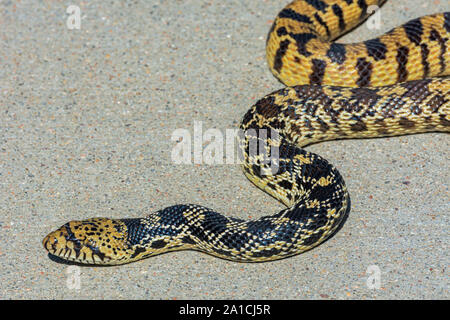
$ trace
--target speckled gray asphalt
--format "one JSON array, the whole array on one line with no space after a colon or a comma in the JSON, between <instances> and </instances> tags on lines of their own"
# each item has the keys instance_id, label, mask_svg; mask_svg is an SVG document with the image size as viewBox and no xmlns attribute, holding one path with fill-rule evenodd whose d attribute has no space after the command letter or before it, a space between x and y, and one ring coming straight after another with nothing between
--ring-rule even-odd
<instances>
[{"instance_id":1,"label":"speckled gray asphalt","mask_svg":"<svg viewBox=\"0 0 450 320\"><path fill-rule=\"evenodd\" d=\"M246 110L260 98L283 86L270 74L265 59L265 38L273 20L286 1L219 1L192 0L180 1L73 1L81 10L80 29L68 29L68 2L0 1L0 299L436 299L449 299L449 216L449 136L442 132L381 139L336 141L313 145L308 149L329 159L344 176L352 197L352 211L343 229L333 238L312 251L285 260L255 264L234 263L193 251L169 253L119 267L72 267L50 260L41 244L42 238L49 232L70 220L99 216L119 218L140 216L178 203L197 203L240 218L254 218L279 211L283 206L256 188L245 178L237 164L174 164L171 157L175 142L171 138L176 129L185 129L192 133L196 120L205 133L211 127L225 134L226 129L237 128ZM367 40L418 16L449 10L447 1L388 1L381 11L379 29L370 30L365 24L341 39L347 42Z\"/></svg>"}]
</instances>

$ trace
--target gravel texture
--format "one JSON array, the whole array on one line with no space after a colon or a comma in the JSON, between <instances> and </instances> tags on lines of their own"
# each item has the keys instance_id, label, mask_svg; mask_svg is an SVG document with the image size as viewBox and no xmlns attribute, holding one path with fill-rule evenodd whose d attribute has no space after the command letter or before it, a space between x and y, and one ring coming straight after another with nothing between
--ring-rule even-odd
<instances>
[{"instance_id":1,"label":"gravel texture","mask_svg":"<svg viewBox=\"0 0 450 320\"><path fill-rule=\"evenodd\" d=\"M314 250L292 258L268 263L250 264L233 263L196 252L175 252L120 267L72 267L51 261L41 245L42 238L49 232L69 220L100 216L119 218L140 216L176 203L197 203L240 218L253 218L280 210L283 206L248 183L237 164L174 164L170 157L176 142L170 139L175 129L186 129L192 133L196 120L205 131L214 127L225 135L226 129L237 128L246 110L260 98L283 86L270 74L265 61L265 39L273 19L286 2L273 0L219 1L194 0L178 1L0 1L0 299L350 299L449 299L449 216L449 135L436 133L381 139L326 142L308 148L333 162L344 176L352 197L352 212L343 229L332 239ZM424 0L389 1L382 9L380 29L369 30L365 24L342 39L348 42L367 40L420 15L449 10L448 2ZM81 8L81 28L70 30L66 23L70 3ZM379 289L371 280L378 272L380 281Z\"/></svg>"}]
</instances>

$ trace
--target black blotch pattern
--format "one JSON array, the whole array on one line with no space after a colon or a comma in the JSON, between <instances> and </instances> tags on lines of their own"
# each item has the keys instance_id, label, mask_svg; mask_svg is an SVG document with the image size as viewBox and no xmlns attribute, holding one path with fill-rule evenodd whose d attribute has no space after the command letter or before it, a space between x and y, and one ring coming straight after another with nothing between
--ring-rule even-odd
<instances>
[{"instance_id":1,"label":"black blotch pattern","mask_svg":"<svg viewBox=\"0 0 450 320\"><path fill-rule=\"evenodd\" d=\"M316 9L325 13L327 8L330 6L325 2L320 0L307 0L305 1Z\"/></svg>"},{"instance_id":2,"label":"black blotch pattern","mask_svg":"<svg viewBox=\"0 0 450 320\"><path fill-rule=\"evenodd\" d=\"M350 129L355 132L365 131L367 130L367 126L366 126L365 122L358 118L355 123L351 124Z\"/></svg>"},{"instance_id":3,"label":"black blotch pattern","mask_svg":"<svg viewBox=\"0 0 450 320\"><path fill-rule=\"evenodd\" d=\"M341 31L345 30L346 26L346 25L343 14L342 9L337 4L333 4L332 7L333 13L338 17L339 21L339 27Z\"/></svg>"},{"instance_id":4,"label":"black blotch pattern","mask_svg":"<svg viewBox=\"0 0 450 320\"><path fill-rule=\"evenodd\" d=\"M415 126L415 123L412 121L406 118L402 117L403 118L400 118L399 122L398 122L400 126L407 128L411 128Z\"/></svg>"},{"instance_id":5,"label":"black blotch pattern","mask_svg":"<svg viewBox=\"0 0 450 320\"><path fill-rule=\"evenodd\" d=\"M398 66L397 72L398 74L398 82L403 82L407 79L408 73L408 71L406 67L407 65L409 52L409 48L407 46L403 46L398 49L396 59Z\"/></svg>"},{"instance_id":6,"label":"black blotch pattern","mask_svg":"<svg viewBox=\"0 0 450 320\"><path fill-rule=\"evenodd\" d=\"M282 59L286 53L289 45L290 43L289 39L286 39L282 41L281 40L280 45L276 52L274 59L274 69L279 73L283 65Z\"/></svg>"},{"instance_id":7,"label":"black blotch pattern","mask_svg":"<svg viewBox=\"0 0 450 320\"><path fill-rule=\"evenodd\" d=\"M443 96L439 94L437 94L428 101L428 104L431 108L432 112L437 112L441 106L443 106L448 100Z\"/></svg>"},{"instance_id":8,"label":"black blotch pattern","mask_svg":"<svg viewBox=\"0 0 450 320\"><path fill-rule=\"evenodd\" d=\"M139 255L141 253L146 251L146 249L142 247L137 247L134 251L130 258L132 259Z\"/></svg>"},{"instance_id":9,"label":"black blotch pattern","mask_svg":"<svg viewBox=\"0 0 450 320\"><path fill-rule=\"evenodd\" d=\"M279 13L278 17L281 18L286 18L294 20L300 22L308 23L312 23L312 22L308 16L301 14L298 13L291 9L287 8L285 8Z\"/></svg>"},{"instance_id":10,"label":"black blotch pattern","mask_svg":"<svg viewBox=\"0 0 450 320\"><path fill-rule=\"evenodd\" d=\"M297 45L298 51L301 55L308 57L313 54L306 50L306 44L312 39L318 38L317 37L317 35L310 33L303 33L299 34L290 34L293 39L295 40Z\"/></svg>"},{"instance_id":11,"label":"black blotch pattern","mask_svg":"<svg viewBox=\"0 0 450 320\"><path fill-rule=\"evenodd\" d=\"M155 249L159 249L164 248L167 244L167 242L163 240L156 240L151 243L151 248Z\"/></svg>"},{"instance_id":12,"label":"black blotch pattern","mask_svg":"<svg viewBox=\"0 0 450 320\"><path fill-rule=\"evenodd\" d=\"M430 41L436 41L440 44L441 48L441 52L439 56L440 60L440 64L441 68L440 73L443 73L445 70L446 65L445 61L446 47L446 40L443 39L439 33L439 32L434 29L432 29L430 33L430 38L429 36Z\"/></svg>"},{"instance_id":13,"label":"black blotch pattern","mask_svg":"<svg viewBox=\"0 0 450 320\"><path fill-rule=\"evenodd\" d=\"M376 38L378 39L374 39L366 41L364 43L366 47L369 56L373 57L376 61L378 61L386 58L387 48L385 44L380 41L380 39Z\"/></svg>"},{"instance_id":14,"label":"black blotch pattern","mask_svg":"<svg viewBox=\"0 0 450 320\"><path fill-rule=\"evenodd\" d=\"M407 36L410 41L417 45L420 45L422 34L423 36L423 26L419 17L416 19L412 20L403 25L403 27Z\"/></svg>"},{"instance_id":15,"label":"black blotch pattern","mask_svg":"<svg viewBox=\"0 0 450 320\"><path fill-rule=\"evenodd\" d=\"M358 5L361 9L361 13L360 18L365 17L367 13L367 10L368 6L365 0L358 0L357 3Z\"/></svg>"},{"instance_id":16,"label":"black blotch pattern","mask_svg":"<svg viewBox=\"0 0 450 320\"><path fill-rule=\"evenodd\" d=\"M430 69L430 67L428 61L429 50L427 45L426 43L422 43L421 46L421 53L423 69L424 73L424 77L427 77L429 73Z\"/></svg>"},{"instance_id":17,"label":"black blotch pattern","mask_svg":"<svg viewBox=\"0 0 450 320\"><path fill-rule=\"evenodd\" d=\"M339 64L343 64L345 62L346 58L346 48L344 44L336 43L332 43L329 50L328 50L326 55L330 58L330 60L334 62Z\"/></svg>"},{"instance_id":18,"label":"black blotch pattern","mask_svg":"<svg viewBox=\"0 0 450 320\"><path fill-rule=\"evenodd\" d=\"M357 72L358 72L359 78L356 82L358 86L363 87L368 86L370 83L371 78L372 70L373 67L371 63L364 58L358 58L356 66Z\"/></svg>"},{"instance_id":19,"label":"black blotch pattern","mask_svg":"<svg viewBox=\"0 0 450 320\"><path fill-rule=\"evenodd\" d=\"M313 63L312 72L309 78L311 84L315 84L320 85L322 82L325 73L326 63L325 61L318 59L313 59L312 62Z\"/></svg>"},{"instance_id":20,"label":"black blotch pattern","mask_svg":"<svg viewBox=\"0 0 450 320\"><path fill-rule=\"evenodd\" d=\"M284 180L280 182L279 181L278 185L287 190L291 190L293 185L292 184L292 183L286 180Z\"/></svg>"},{"instance_id":21,"label":"black blotch pattern","mask_svg":"<svg viewBox=\"0 0 450 320\"><path fill-rule=\"evenodd\" d=\"M261 114L264 118L268 119L277 116L280 110L280 107L274 103L275 99L274 96L270 95L272 96L267 96L259 100L255 105L255 111L259 114Z\"/></svg>"},{"instance_id":22,"label":"black blotch pattern","mask_svg":"<svg viewBox=\"0 0 450 320\"><path fill-rule=\"evenodd\" d=\"M285 27L281 27L277 29L277 35L280 37L288 34L287 29Z\"/></svg>"},{"instance_id":23,"label":"black blotch pattern","mask_svg":"<svg viewBox=\"0 0 450 320\"><path fill-rule=\"evenodd\" d=\"M319 24L325 28L326 33L329 38L331 34L330 33L329 27L328 27L327 23L323 21L319 14L316 12L314 15L314 17Z\"/></svg>"},{"instance_id":24,"label":"black blotch pattern","mask_svg":"<svg viewBox=\"0 0 450 320\"><path fill-rule=\"evenodd\" d=\"M449 34L450 30L450 12L445 12L444 15L444 27L445 29Z\"/></svg>"},{"instance_id":25,"label":"black blotch pattern","mask_svg":"<svg viewBox=\"0 0 450 320\"><path fill-rule=\"evenodd\" d=\"M353 88L351 89L352 95L349 100L355 100L357 105L365 105L369 106L369 109L372 109L373 107L378 101L381 97L382 96L378 95L378 94L376 89L364 88Z\"/></svg>"},{"instance_id":26,"label":"black blotch pattern","mask_svg":"<svg viewBox=\"0 0 450 320\"><path fill-rule=\"evenodd\" d=\"M241 128L241 130L243 126L247 127L248 125L248 129L257 129L258 125L254 122L250 124L249 124L253 119L253 112L260 113L264 112L265 108L268 107L274 103L275 99L276 98L272 95L263 98L257 101L255 105L255 110L252 108L247 111L243 118Z\"/></svg>"}]
</instances>

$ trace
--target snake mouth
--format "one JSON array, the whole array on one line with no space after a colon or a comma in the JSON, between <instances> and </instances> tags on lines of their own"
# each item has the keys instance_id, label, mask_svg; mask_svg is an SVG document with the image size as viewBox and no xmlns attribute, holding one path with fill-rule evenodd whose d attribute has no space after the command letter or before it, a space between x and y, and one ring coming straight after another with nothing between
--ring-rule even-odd
<instances>
[{"instance_id":1,"label":"snake mouth","mask_svg":"<svg viewBox=\"0 0 450 320\"><path fill-rule=\"evenodd\" d=\"M77 238L71 230L69 223L67 223L56 230L50 233L43 239L42 243L45 249L52 255L66 260L79 262L83 258L82 251L85 246L81 240Z\"/></svg>"}]
</instances>

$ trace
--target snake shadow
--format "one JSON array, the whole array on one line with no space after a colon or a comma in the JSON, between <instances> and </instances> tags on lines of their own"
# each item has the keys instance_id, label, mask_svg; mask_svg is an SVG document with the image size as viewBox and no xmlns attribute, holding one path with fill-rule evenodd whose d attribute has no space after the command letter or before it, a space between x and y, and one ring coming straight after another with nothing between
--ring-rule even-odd
<instances>
[{"instance_id":1,"label":"snake shadow","mask_svg":"<svg viewBox=\"0 0 450 320\"><path fill-rule=\"evenodd\" d=\"M93 264L89 264L81 263L73 261L66 260L57 256L56 256L49 253L47 255L50 260L56 263L63 265L71 266L88 267L114 267L114 265L109 265Z\"/></svg>"}]
</instances>

